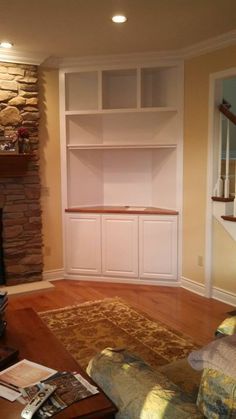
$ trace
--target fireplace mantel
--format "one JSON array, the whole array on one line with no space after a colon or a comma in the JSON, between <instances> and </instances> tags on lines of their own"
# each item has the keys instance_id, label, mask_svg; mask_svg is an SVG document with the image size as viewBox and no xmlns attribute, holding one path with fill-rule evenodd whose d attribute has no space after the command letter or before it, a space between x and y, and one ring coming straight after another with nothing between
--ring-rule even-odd
<instances>
[{"instance_id":1,"label":"fireplace mantel","mask_svg":"<svg viewBox=\"0 0 236 419\"><path fill-rule=\"evenodd\" d=\"M29 159L30 161L31 155L29 154L6 154L2 153L1 155L0 153L0 177L9 177L20 176L24 176L27 170Z\"/></svg>"}]
</instances>

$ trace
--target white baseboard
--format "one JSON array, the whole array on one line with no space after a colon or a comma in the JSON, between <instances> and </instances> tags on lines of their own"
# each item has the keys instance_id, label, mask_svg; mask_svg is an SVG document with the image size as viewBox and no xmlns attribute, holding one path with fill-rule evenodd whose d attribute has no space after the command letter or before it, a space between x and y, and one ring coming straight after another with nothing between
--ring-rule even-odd
<instances>
[{"instance_id":1,"label":"white baseboard","mask_svg":"<svg viewBox=\"0 0 236 419\"><path fill-rule=\"evenodd\" d=\"M64 274L64 279L78 280L82 281L86 281L90 282L90 281L114 283L132 284L141 285L153 285L160 286L177 287L181 286L179 281L157 280L159 279L154 280L134 278L120 278L116 277L94 276L91 275L89 276L71 274Z\"/></svg>"},{"instance_id":2,"label":"white baseboard","mask_svg":"<svg viewBox=\"0 0 236 419\"><path fill-rule=\"evenodd\" d=\"M227 304L234 306L236 306L236 295L235 293L223 290L217 287L213 287L212 290L212 294L210 298L212 298ZM181 287L202 296L205 296L205 288L204 284L199 284L194 281L184 277L182 277L181 280Z\"/></svg>"},{"instance_id":3,"label":"white baseboard","mask_svg":"<svg viewBox=\"0 0 236 419\"><path fill-rule=\"evenodd\" d=\"M196 282L185 277L181 277L181 287L199 295L204 296L205 296L205 286L202 284Z\"/></svg>"},{"instance_id":4,"label":"white baseboard","mask_svg":"<svg viewBox=\"0 0 236 419\"><path fill-rule=\"evenodd\" d=\"M213 287L212 294L212 298L233 306L236 307L236 295L235 293L223 290L217 287Z\"/></svg>"},{"instance_id":5,"label":"white baseboard","mask_svg":"<svg viewBox=\"0 0 236 419\"><path fill-rule=\"evenodd\" d=\"M64 279L64 271L63 269L60 269L56 270L52 270L44 271L43 274L43 280L50 281L59 280Z\"/></svg>"},{"instance_id":6,"label":"white baseboard","mask_svg":"<svg viewBox=\"0 0 236 419\"><path fill-rule=\"evenodd\" d=\"M192 280L185 277L181 277L181 281L153 280L126 278L107 277L101 276L88 276L69 274L65 274L64 269L54 270L44 271L43 276L43 280L48 281L52 281L64 279L78 280L92 282L108 282L129 284L146 285L166 286L173 287L181 287L188 290L201 296L205 296L205 286ZM212 293L212 298L220 301L230 305L236 306L236 294L221 289L213 286Z\"/></svg>"}]
</instances>

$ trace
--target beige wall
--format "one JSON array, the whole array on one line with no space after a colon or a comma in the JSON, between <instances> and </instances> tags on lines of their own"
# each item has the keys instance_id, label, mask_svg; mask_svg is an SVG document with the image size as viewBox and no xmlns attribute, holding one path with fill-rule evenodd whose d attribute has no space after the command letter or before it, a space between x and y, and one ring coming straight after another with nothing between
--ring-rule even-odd
<instances>
[{"instance_id":1,"label":"beige wall","mask_svg":"<svg viewBox=\"0 0 236 419\"><path fill-rule=\"evenodd\" d=\"M199 283L204 283L205 279L204 274L204 267L198 266L198 257L203 255L203 263L205 263L204 257L205 253L205 234L206 198L207 176L207 151L208 129L209 78L210 74L236 66L236 45L194 58L185 61L185 93L184 116L184 191L183 214L183 276ZM217 287L225 288L223 277L221 282L218 278ZM223 271L223 267L217 267Z\"/></svg>"},{"instance_id":2,"label":"beige wall","mask_svg":"<svg viewBox=\"0 0 236 419\"><path fill-rule=\"evenodd\" d=\"M60 152L59 119L59 88L58 71L51 69L40 69L39 74L40 102L40 163L42 191L42 208L44 255L44 272L52 270L62 269L63 265L62 244L61 202Z\"/></svg>"},{"instance_id":3,"label":"beige wall","mask_svg":"<svg viewBox=\"0 0 236 419\"><path fill-rule=\"evenodd\" d=\"M209 74L236 66L236 45L185 61L185 105L184 128L184 197L183 220L183 276L200 283L204 283L204 267L198 266L198 257L203 255L203 263L205 263L204 257L205 253L205 225L206 203L207 150L208 128L208 112ZM59 269L63 267L62 246L61 212L60 173L59 126L59 104L58 81L58 70L42 69L40 73L41 116L40 131L42 187L43 231L45 248L44 255L44 271ZM217 286L224 288L224 283L220 281L220 276L216 273L216 269L222 271L222 266L216 266L213 271Z\"/></svg>"},{"instance_id":4,"label":"beige wall","mask_svg":"<svg viewBox=\"0 0 236 419\"><path fill-rule=\"evenodd\" d=\"M236 243L229 235L225 230L221 224L215 219L213 223L213 262L214 260L212 272L213 284L214 286L230 292L236 292Z\"/></svg>"}]
</instances>

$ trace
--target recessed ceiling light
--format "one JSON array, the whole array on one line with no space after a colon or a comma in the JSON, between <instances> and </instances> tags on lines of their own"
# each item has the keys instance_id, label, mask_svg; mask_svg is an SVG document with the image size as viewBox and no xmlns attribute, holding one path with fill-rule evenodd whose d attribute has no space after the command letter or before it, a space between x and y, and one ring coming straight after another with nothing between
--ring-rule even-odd
<instances>
[{"instance_id":1,"label":"recessed ceiling light","mask_svg":"<svg viewBox=\"0 0 236 419\"><path fill-rule=\"evenodd\" d=\"M127 21L127 17L123 15L115 15L112 17L112 21L115 23L123 23Z\"/></svg>"},{"instance_id":2,"label":"recessed ceiling light","mask_svg":"<svg viewBox=\"0 0 236 419\"><path fill-rule=\"evenodd\" d=\"M0 47L8 49L12 48L13 44L13 43L7 41L4 41L0 42Z\"/></svg>"}]
</instances>

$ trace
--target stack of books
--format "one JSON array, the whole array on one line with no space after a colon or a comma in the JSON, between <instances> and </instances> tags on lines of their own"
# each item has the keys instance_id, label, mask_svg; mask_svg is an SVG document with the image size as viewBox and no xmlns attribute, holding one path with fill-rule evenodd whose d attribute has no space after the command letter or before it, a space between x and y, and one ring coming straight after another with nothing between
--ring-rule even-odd
<instances>
[{"instance_id":1,"label":"stack of books","mask_svg":"<svg viewBox=\"0 0 236 419\"><path fill-rule=\"evenodd\" d=\"M5 311L8 304L8 298L7 291L1 291L0 289L0 337L2 336L6 328L7 324L6 320L5 319Z\"/></svg>"}]
</instances>

